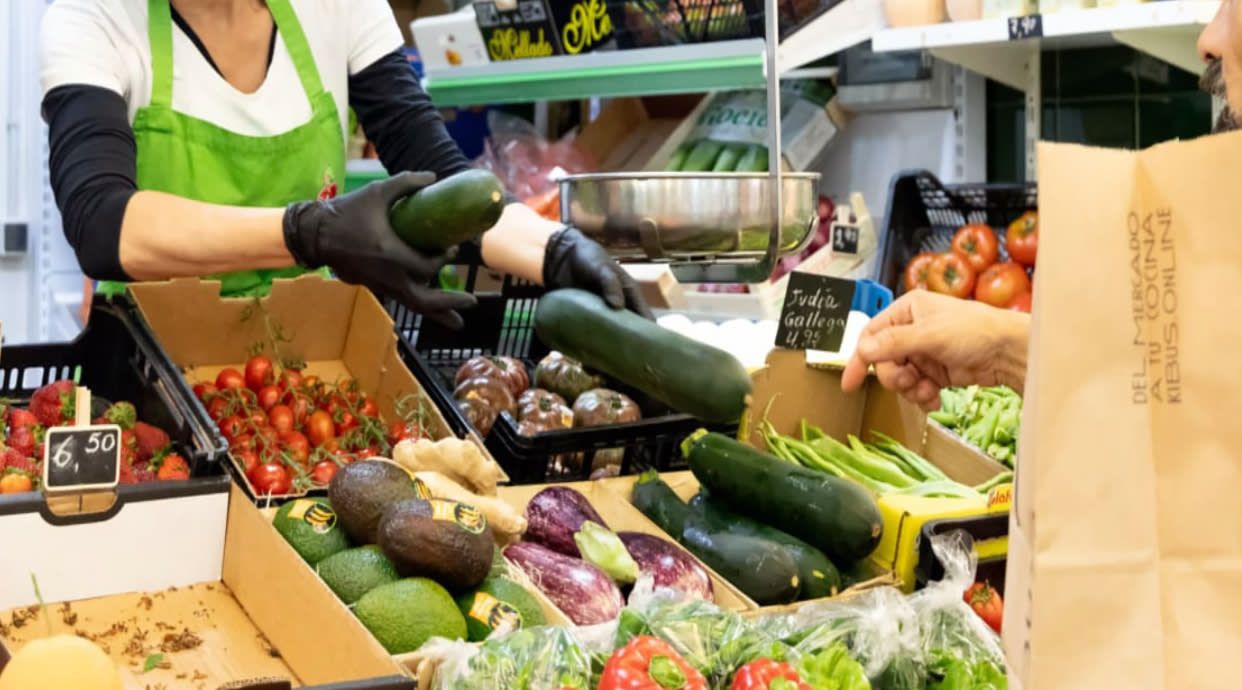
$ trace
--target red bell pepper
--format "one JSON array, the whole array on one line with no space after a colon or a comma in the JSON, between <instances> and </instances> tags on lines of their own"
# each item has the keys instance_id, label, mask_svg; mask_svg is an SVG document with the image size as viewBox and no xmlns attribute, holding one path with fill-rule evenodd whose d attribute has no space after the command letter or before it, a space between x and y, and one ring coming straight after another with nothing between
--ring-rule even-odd
<instances>
[{"instance_id":1,"label":"red bell pepper","mask_svg":"<svg viewBox=\"0 0 1242 690\"><path fill-rule=\"evenodd\" d=\"M604 668L598 690L708 690L706 678L685 661L669 644L649 636L637 636L609 658Z\"/></svg>"},{"instance_id":2,"label":"red bell pepper","mask_svg":"<svg viewBox=\"0 0 1242 690\"><path fill-rule=\"evenodd\" d=\"M802 681L801 677L789 663L776 661L769 659L760 659L742 666L735 674L729 690L811 690L810 686Z\"/></svg>"}]
</instances>

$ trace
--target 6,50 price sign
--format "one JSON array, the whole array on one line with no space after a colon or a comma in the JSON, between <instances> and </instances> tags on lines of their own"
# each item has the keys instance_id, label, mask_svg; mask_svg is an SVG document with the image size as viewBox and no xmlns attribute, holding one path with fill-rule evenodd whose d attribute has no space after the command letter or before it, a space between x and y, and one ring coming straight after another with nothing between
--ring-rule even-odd
<instances>
[{"instance_id":1,"label":"6,50 price sign","mask_svg":"<svg viewBox=\"0 0 1242 690\"><path fill-rule=\"evenodd\" d=\"M109 489L115 487L119 481L121 438L121 428L115 425L96 425L80 427L60 427L49 429L45 438L43 482L44 491L48 493Z\"/></svg>"}]
</instances>

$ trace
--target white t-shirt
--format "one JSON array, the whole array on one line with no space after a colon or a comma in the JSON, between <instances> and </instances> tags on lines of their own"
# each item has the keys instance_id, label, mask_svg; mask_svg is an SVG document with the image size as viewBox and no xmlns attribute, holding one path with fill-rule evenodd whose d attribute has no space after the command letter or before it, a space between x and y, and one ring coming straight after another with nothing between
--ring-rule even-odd
<instances>
[{"instance_id":1,"label":"white t-shirt","mask_svg":"<svg viewBox=\"0 0 1242 690\"><path fill-rule=\"evenodd\" d=\"M99 86L118 92L127 102L131 124L138 109L150 103L152 80L151 54L147 28L149 0L57 0L46 10L41 33L43 94L57 87L74 84ZM173 110L205 120L235 133L254 136L280 135L310 120L310 106L282 37L278 35L266 80L255 93L243 94L221 77L180 27L173 25ZM348 141L348 77L402 46L403 40L387 0L290 0L315 58L324 87L333 94L342 123L342 131Z\"/></svg>"}]
</instances>

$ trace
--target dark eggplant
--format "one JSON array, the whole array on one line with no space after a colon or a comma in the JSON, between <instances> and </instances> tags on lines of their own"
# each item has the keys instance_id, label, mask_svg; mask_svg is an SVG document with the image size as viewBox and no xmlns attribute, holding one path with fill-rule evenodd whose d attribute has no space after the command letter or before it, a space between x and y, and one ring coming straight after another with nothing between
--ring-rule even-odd
<instances>
[{"instance_id":1,"label":"dark eggplant","mask_svg":"<svg viewBox=\"0 0 1242 690\"><path fill-rule=\"evenodd\" d=\"M581 555L574 538L584 522L591 521L605 527L609 527L583 494L571 488L560 486L553 486L542 490L529 501L524 512L529 524L524 539L539 544L564 555L577 558Z\"/></svg>"},{"instance_id":2,"label":"dark eggplant","mask_svg":"<svg viewBox=\"0 0 1242 690\"><path fill-rule=\"evenodd\" d=\"M582 560L569 557L532 542L519 542L505 548L504 556L524 571L536 587L577 625L591 625L612 620L620 614L623 604L621 592L613 581L603 570Z\"/></svg>"},{"instance_id":3,"label":"dark eggplant","mask_svg":"<svg viewBox=\"0 0 1242 690\"><path fill-rule=\"evenodd\" d=\"M685 550L662 538L640 532L621 532L617 534L633 559L637 562L641 573L651 575L656 587L667 587L709 601L713 601L713 587L708 571Z\"/></svg>"}]
</instances>

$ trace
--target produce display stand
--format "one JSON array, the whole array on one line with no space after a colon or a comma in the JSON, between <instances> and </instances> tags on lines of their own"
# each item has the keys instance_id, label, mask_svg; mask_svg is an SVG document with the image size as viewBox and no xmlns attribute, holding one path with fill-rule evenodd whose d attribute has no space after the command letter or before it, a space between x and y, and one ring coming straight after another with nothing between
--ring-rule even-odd
<instances>
[{"instance_id":1,"label":"produce display stand","mask_svg":"<svg viewBox=\"0 0 1242 690\"><path fill-rule=\"evenodd\" d=\"M297 279L276 281L270 295L260 300L219 298L218 283L193 279L131 285L132 316L167 355L166 374L185 386L185 382L212 381L224 367L239 367L256 345L273 347L306 363L306 374L316 374L329 383L350 376L377 404L383 419L393 419L399 401L415 395L421 404L424 432L435 439L450 435L453 430L412 373L413 355L394 334L392 321L370 291L315 276L305 276ZM227 463L251 496L255 492L235 461ZM201 403L191 398L187 401L216 433ZM307 489L278 497L287 498L324 491L320 489ZM185 314L195 314L191 328L185 318Z\"/></svg>"},{"instance_id":2,"label":"produce display stand","mask_svg":"<svg viewBox=\"0 0 1242 690\"><path fill-rule=\"evenodd\" d=\"M412 686L399 667L274 530L256 506L224 475L199 483L195 492L129 503L115 514L84 517L69 524L52 522L41 513L42 495L30 494L5 502L3 510L11 553L23 556L0 561L3 571L20 569L21 578L10 576L1 581L0 643L12 653L28 641L51 634L84 634L106 651L121 671L125 689L221 687L266 688L279 681L322 690L398 690ZM39 607L32 574L47 606Z\"/></svg>"}]
</instances>

